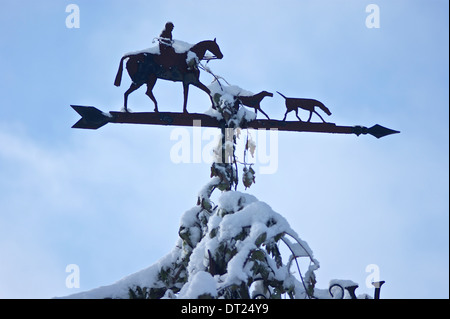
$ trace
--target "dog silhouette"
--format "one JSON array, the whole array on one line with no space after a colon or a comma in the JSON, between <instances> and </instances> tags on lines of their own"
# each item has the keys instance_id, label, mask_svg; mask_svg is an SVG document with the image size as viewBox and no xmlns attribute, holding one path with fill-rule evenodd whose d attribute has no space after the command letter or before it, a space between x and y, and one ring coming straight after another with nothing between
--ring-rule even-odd
<instances>
[{"instance_id":1,"label":"dog silhouette","mask_svg":"<svg viewBox=\"0 0 450 319\"><path fill-rule=\"evenodd\" d=\"M252 96L237 96L237 99L244 105L255 109L255 113L257 114L258 109L262 113L270 120L269 116L261 109L260 104L263 98L267 96L273 97L273 93L272 93L265 91L261 91L261 92Z\"/></svg>"},{"instance_id":2,"label":"dog silhouette","mask_svg":"<svg viewBox=\"0 0 450 319\"><path fill-rule=\"evenodd\" d=\"M316 105L318 107L328 115L332 114L328 108L321 102L317 100L313 99L297 98L293 98L287 97L277 91L277 93L281 95L285 100L285 104L287 109L283 119L285 121L287 114L292 111L295 111L296 117L301 121L302 121L298 115L298 109L300 108L306 110L310 112L309 118L308 118L307 122L310 122L313 113L317 114L324 123L326 123L322 117L315 109Z\"/></svg>"}]
</instances>

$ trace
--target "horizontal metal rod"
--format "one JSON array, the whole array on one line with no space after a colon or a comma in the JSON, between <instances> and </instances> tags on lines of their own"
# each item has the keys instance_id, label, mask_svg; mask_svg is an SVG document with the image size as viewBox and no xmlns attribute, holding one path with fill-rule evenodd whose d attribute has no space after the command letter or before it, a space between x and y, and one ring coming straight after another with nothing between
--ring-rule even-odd
<instances>
[{"instance_id":1,"label":"horizontal metal rod","mask_svg":"<svg viewBox=\"0 0 450 319\"><path fill-rule=\"evenodd\" d=\"M206 114L190 113L154 112L139 112L135 113L125 112L117 112L113 111L105 113L92 106L86 106L70 105L74 110L81 115L81 119L71 127L75 128L92 129L97 129L108 123L137 124L174 126L194 126L194 121L200 121L201 127L208 127L225 128L225 121L217 119ZM245 123L241 128L266 129L275 129L281 131L310 132L323 133L350 134L370 134L378 138L399 132L385 128L379 125L369 128L362 126L339 126L333 123L316 123L296 121L264 120L254 120Z\"/></svg>"}]
</instances>

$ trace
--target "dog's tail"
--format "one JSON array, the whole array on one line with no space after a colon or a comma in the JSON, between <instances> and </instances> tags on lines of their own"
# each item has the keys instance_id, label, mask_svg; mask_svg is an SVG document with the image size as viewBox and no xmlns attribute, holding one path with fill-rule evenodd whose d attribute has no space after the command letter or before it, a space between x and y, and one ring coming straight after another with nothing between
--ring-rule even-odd
<instances>
[{"instance_id":1,"label":"dog's tail","mask_svg":"<svg viewBox=\"0 0 450 319\"><path fill-rule=\"evenodd\" d=\"M281 93L277 91L275 91L283 97L283 98L287 99L286 96L285 96Z\"/></svg>"},{"instance_id":2,"label":"dog's tail","mask_svg":"<svg viewBox=\"0 0 450 319\"><path fill-rule=\"evenodd\" d=\"M326 113L326 114L330 116L332 113L330 111L322 102L318 101L317 102L317 103L320 109Z\"/></svg>"}]
</instances>

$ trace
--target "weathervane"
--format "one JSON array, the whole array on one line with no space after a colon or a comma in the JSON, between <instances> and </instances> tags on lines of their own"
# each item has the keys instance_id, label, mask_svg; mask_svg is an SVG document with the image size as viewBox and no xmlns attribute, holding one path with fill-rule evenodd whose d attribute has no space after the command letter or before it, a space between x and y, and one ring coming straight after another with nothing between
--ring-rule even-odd
<instances>
[{"instance_id":1,"label":"weathervane","mask_svg":"<svg viewBox=\"0 0 450 319\"><path fill-rule=\"evenodd\" d=\"M210 69L201 64L202 60L222 59L223 55L215 39L211 41L203 41L193 45L172 39L173 23L168 22L157 40L159 45L149 49L126 54L121 58L114 84L120 87L123 70L123 64L127 59L126 68L132 81L128 90L124 94L124 112L103 112L92 106L70 105L82 117L72 128L97 129L108 123L151 124L155 125L192 126L194 120L201 120L201 126L210 127L224 128L224 120L204 114L188 113L187 104L189 85L194 85L208 94L212 104L212 108L216 109L213 91L199 80L200 68L212 74L223 90L218 77L213 74ZM263 91L257 94L239 94L234 97L236 101L236 108L242 105L255 109L255 114L259 111L266 116L267 120L256 119L240 122L241 128L265 129L276 129L282 131L311 132L346 134L369 134L379 138L399 132L399 131L389 129L377 124L369 128L362 126L339 126L333 123L327 123L315 109L317 107L330 116L330 110L322 103L316 99L294 98L286 97L281 93L277 91L285 100L286 112L282 121L271 119L261 108L260 103L264 97L273 97L273 93ZM157 79L162 79L177 82L182 82L184 91L183 113L159 112L157 101L152 91ZM144 85L148 85L146 93L154 104L154 112L128 112L128 95ZM308 120L303 122L297 113L299 109L310 111ZM286 121L287 114L294 111L298 121ZM320 117L322 123L310 122L313 113ZM211 52L214 56L206 55L207 51Z\"/></svg>"},{"instance_id":2,"label":"weathervane","mask_svg":"<svg viewBox=\"0 0 450 319\"><path fill-rule=\"evenodd\" d=\"M71 127L82 129L97 129L109 123L119 123L176 126L194 126L194 123L200 123L204 127L220 128L222 132L221 161L212 163L211 174L214 178L199 195L197 204L203 210L212 212L212 205L209 197L214 189L231 190L233 186L237 188L237 161L235 155L236 136L225 133L227 129L272 129L282 131L307 132L362 135L369 134L377 138L400 132L376 124L370 128L363 126L344 126L326 122L318 111L323 112L329 116L332 114L328 107L316 99L287 97L277 91L284 99L285 114L282 120L272 119L261 109L263 98L275 96L272 92L264 91L254 94L236 86L232 86L221 77L217 76L200 61L222 59L223 55L215 39L200 42L194 45L172 39L173 23L168 22L158 38L159 45L149 49L125 54L121 59L114 84L120 87L124 62L132 82L129 88L124 94L124 106L123 111L104 112L92 106L70 105L82 118ZM157 79L162 79L177 82L182 82L184 95L183 112L159 112L157 101L152 91ZM187 106L189 85L193 85L207 93L211 101L211 109L204 113L188 113ZM154 102L154 112L130 112L128 108L128 95L145 84L147 85L146 95ZM302 283L309 298L315 298L314 293L315 278L312 271L319 266L310 254L311 263L305 280L301 277ZM346 289L351 298L356 298L355 290L358 286L353 283L344 284L336 282L329 286L329 295L333 298L334 288L340 288L342 299ZM254 182L254 172L246 161L244 152L244 171L243 181L246 188ZM208 249L209 267L210 275L223 274L224 270L215 263L215 258ZM200 70L210 73L215 78L208 87L199 81ZM375 299L379 299L381 285L384 281L373 282L375 289ZM188 243L190 239L182 225L179 236ZM309 118L304 122L299 115L299 110L309 111ZM286 121L287 115L294 111L297 121ZM288 246L295 260L306 255L296 253ZM227 154L227 145L230 137L233 151ZM311 122L313 115L318 116L322 122ZM256 119L259 110L267 119ZM255 113L247 111L243 106L254 109ZM222 85L221 80L225 81L229 86ZM260 244L266 240L266 232ZM297 262L298 274L302 275ZM227 285L222 295L229 290ZM229 162L226 157L233 157ZM176 279L181 272L177 271ZM255 258L260 255L251 254ZM246 151L249 146L247 139ZM314 287L311 292L309 287ZM208 55L207 51L214 55Z\"/></svg>"}]
</instances>

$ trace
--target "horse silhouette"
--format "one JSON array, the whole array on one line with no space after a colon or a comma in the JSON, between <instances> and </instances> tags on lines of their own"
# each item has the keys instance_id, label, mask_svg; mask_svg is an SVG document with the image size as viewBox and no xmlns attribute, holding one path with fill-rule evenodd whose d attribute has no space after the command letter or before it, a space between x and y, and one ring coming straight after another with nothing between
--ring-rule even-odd
<instances>
[{"instance_id":1,"label":"horse silhouette","mask_svg":"<svg viewBox=\"0 0 450 319\"><path fill-rule=\"evenodd\" d=\"M210 98L211 102L214 108L214 101L210 94L212 92L199 80L200 72L197 66L198 62L204 58L207 51L211 52L217 59L222 59L223 55L215 39L200 42L191 47L188 51L181 53L172 52L167 54L155 54L148 52L144 52L125 55L121 58L119 68L113 85L120 87L123 70L123 63L125 59L129 59L126 63L126 68L132 81L130 88L124 94L124 109L128 113L127 103L128 95L139 88L144 84L148 84L146 94L154 103L155 107L154 111L158 113L158 104L152 91L157 80L160 79L183 83L184 95L183 112L187 114L187 102L189 86L191 84L206 92ZM195 54L198 60L193 57L191 53Z\"/></svg>"}]
</instances>

